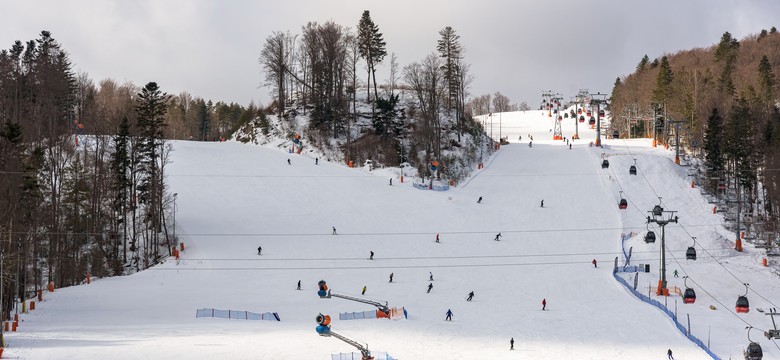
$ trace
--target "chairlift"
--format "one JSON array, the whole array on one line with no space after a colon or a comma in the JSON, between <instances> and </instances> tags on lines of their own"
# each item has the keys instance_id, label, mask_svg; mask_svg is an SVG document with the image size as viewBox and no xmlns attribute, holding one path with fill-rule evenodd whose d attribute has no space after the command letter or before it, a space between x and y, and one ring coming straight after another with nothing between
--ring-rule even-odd
<instances>
[{"instance_id":1,"label":"chairlift","mask_svg":"<svg viewBox=\"0 0 780 360\"><path fill-rule=\"evenodd\" d=\"M619 202L619 209L627 209L628 204L626 199L622 197L622 195L623 191L620 191L620 198L621 198Z\"/></svg>"},{"instance_id":2,"label":"chairlift","mask_svg":"<svg viewBox=\"0 0 780 360\"><path fill-rule=\"evenodd\" d=\"M652 211L653 215L657 217L662 215L664 210L663 211L663 207L660 206L661 201L661 197L659 197L659 204L655 205Z\"/></svg>"},{"instance_id":3,"label":"chairlift","mask_svg":"<svg viewBox=\"0 0 780 360\"><path fill-rule=\"evenodd\" d=\"M746 291L745 295L739 296L737 300L735 308L737 313L748 313L749 311L749 302L747 297L748 289L749 284L745 283Z\"/></svg>"},{"instance_id":4,"label":"chairlift","mask_svg":"<svg viewBox=\"0 0 780 360\"><path fill-rule=\"evenodd\" d=\"M696 294L694 289L687 286L687 280L688 276L684 276L685 286L685 290L683 296L683 302L686 304L691 304L695 303L696 299Z\"/></svg>"},{"instance_id":5,"label":"chairlift","mask_svg":"<svg viewBox=\"0 0 780 360\"><path fill-rule=\"evenodd\" d=\"M695 247L695 237L691 237L694 241L694 245L687 248L686 253L686 259L689 260L694 260L694 262L697 258L697 255Z\"/></svg>"},{"instance_id":6,"label":"chairlift","mask_svg":"<svg viewBox=\"0 0 780 360\"><path fill-rule=\"evenodd\" d=\"M753 327L749 325L746 329L748 330L748 336L749 344L744 352L744 356L745 360L762 360L763 356L763 352L761 346L757 342L753 342L750 338L750 331Z\"/></svg>"}]
</instances>

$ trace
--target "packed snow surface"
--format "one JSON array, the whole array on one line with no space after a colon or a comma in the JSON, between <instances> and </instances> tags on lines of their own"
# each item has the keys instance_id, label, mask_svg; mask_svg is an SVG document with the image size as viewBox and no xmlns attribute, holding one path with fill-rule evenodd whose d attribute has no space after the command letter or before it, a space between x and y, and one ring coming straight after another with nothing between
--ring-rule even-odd
<instances>
[{"instance_id":1,"label":"packed snow surface","mask_svg":"<svg viewBox=\"0 0 780 360\"><path fill-rule=\"evenodd\" d=\"M685 338L663 312L637 299L612 277L614 257L623 265L621 233L639 233L624 244L634 249L632 263L650 263L652 272L639 275L639 290L644 293L658 281L659 243L644 244L645 217L661 195L665 209L678 211L679 223L667 226L669 285L684 288L682 275L696 281L698 301L684 306L679 296L657 297L684 318L690 313L693 334L708 343L720 358L739 358L748 342L746 324L767 330L772 321L756 309L773 307L780 299L778 278L760 265L761 252L747 245L744 253L733 252L732 235L721 228L722 216L716 215L666 149L652 148L647 140L606 140L604 149L589 146L596 134L583 122L571 149L562 141L552 141L553 118L538 110L482 117L497 139L499 133L510 140L467 179L446 192L420 190L398 178L398 169L354 169L273 148L235 143L174 142L173 162L167 169L171 193L177 193L176 233L186 245L180 258L130 276L94 280L91 284L48 291L35 310L22 315L18 333L6 333L6 357L37 359L329 359L332 353L357 351L339 339L317 336L315 318L320 312L333 316L332 330L399 359L663 359L671 348L676 359L707 359L706 353ZM338 320L338 313L375 310L371 305L334 298L321 300L317 295L317 281L325 279L333 292L358 297L366 285L365 297L408 309L408 320ZM279 313L281 322L194 317L198 308ZM745 291L742 282L751 283L749 314L733 314L735 299ZM750 337L762 345L765 359L780 359L778 347L754 330ZM690 236L697 236L698 261L684 261L684 250L693 244ZM570 139L575 130L573 119L564 119L562 135ZM627 210L617 208L621 188L630 202ZM601 169L602 153L611 161L610 169ZM627 174L635 159L639 175ZM434 277L432 292L426 293L431 272ZM453 321L444 321L448 308L454 313ZM472 302L464 300L471 290L476 294ZM515 351L509 351L509 338L515 339ZM675 268L681 272L679 279L670 274Z\"/></svg>"}]
</instances>

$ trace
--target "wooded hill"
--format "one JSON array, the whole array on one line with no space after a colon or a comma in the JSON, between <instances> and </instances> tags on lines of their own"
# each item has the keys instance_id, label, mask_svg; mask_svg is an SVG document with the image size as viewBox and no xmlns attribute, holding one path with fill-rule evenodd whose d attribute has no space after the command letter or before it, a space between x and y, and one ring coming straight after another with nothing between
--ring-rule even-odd
<instances>
[{"instance_id":1,"label":"wooded hill","mask_svg":"<svg viewBox=\"0 0 780 360\"><path fill-rule=\"evenodd\" d=\"M713 194L728 187L743 195L755 215L776 223L780 201L780 117L776 76L780 62L780 33L773 27L739 41L726 31L718 43L708 48L698 48L665 55L651 61L647 55L642 58L633 74L616 79L610 104L613 115L612 131L617 130L621 137L655 137L660 144L674 143L675 121L680 121L680 146L690 153L704 160L708 188Z\"/></svg>"}]
</instances>

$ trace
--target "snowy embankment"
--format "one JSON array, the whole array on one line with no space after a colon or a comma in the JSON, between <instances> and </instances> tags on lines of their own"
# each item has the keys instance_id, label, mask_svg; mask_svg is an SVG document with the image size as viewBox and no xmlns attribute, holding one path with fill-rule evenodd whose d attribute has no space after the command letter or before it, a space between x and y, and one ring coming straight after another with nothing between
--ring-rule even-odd
<instances>
[{"instance_id":1,"label":"snowy embankment","mask_svg":"<svg viewBox=\"0 0 780 360\"><path fill-rule=\"evenodd\" d=\"M618 173L625 165L618 154L614 156L615 174L600 170L600 150L588 146L596 132L580 126L580 139L570 149L560 141L552 141L552 119L538 111L502 115L501 133L511 140L467 181L447 192L419 191L396 177L390 187L388 173L349 168L268 147L228 143L174 142L173 162L168 169L171 191L178 193L177 232L186 248L180 261L170 260L151 270L125 277L98 280L89 285L58 289L23 318L19 332L7 335L7 355L28 359L104 358L121 359L328 359L331 353L355 351L347 343L315 334L315 316L320 312L334 316L333 330L399 359L498 359L518 357L540 359L660 359L670 347L678 359L702 359L707 355L683 336L663 313L637 300L612 278L611 261L621 253L620 233L641 223L640 215L618 210L611 174L642 209L655 205L637 177L626 179ZM319 299L315 283L323 278L334 292L357 296L366 285L366 297L408 309L409 320L338 320L338 313L372 310L370 305L338 299ZM717 219L704 220L694 199L683 185L656 186L669 209L679 209L682 222L717 224ZM780 299L777 281L747 266L755 259L735 255L726 266L768 298ZM684 270L701 271L695 280L723 298L736 298L738 291L721 276L709 278L718 265L703 258ZM194 318L198 307L279 313L281 322ZM747 338L722 309L707 316L724 321L724 332L712 330L712 341L735 354ZM641 165L652 184L652 173L669 185L684 181L684 175L663 175L669 161L665 153L645 148ZM676 229L668 228L673 252L688 245ZM713 250L727 246L698 233L701 245ZM571 119L563 125L564 137L573 134ZM451 323L443 320L448 308L455 314ZM766 323L757 313L750 313L750 321ZM430 272L434 277L432 292L426 294ZM464 299L470 290L476 293L472 303ZM767 358L780 354L764 346ZM509 338L516 340L514 353L509 351ZM689 231L706 231L706 227L690 226ZM534 136L533 148L528 146L527 135ZM547 311L541 311L541 299L547 300ZM703 296L695 307L707 304ZM294 289L301 279L302 291Z\"/></svg>"}]
</instances>

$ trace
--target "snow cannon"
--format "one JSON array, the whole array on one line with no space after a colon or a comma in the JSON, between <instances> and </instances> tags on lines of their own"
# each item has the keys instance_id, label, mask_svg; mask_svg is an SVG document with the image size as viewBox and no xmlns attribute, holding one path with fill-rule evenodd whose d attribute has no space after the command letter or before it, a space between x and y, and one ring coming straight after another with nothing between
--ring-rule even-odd
<instances>
[{"instance_id":1,"label":"snow cannon","mask_svg":"<svg viewBox=\"0 0 780 360\"><path fill-rule=\"evenodd\" d=\"M431 172L435 172L437 169L439 164L438 161L432 161L430 166Z\"/></svg>"},{"instance_id":2,"label":"snow cannon","mask_svg":"<svg viewBox=\"0 0 780 360\"><path fill-rule=\"evenodd\" d=\"M320 313L316 318L318 325L315 330L321 336L330 336L331 330L329 325L331 320L329 315L324 315Z\"/></svg>"},{"instance_id":3,"label":"snow cannon","mask_svg":"<svg viewBox=\"0 0 780 360\"><path fill-rule=\"evenodd\" d=\"M319 288L318 295L319 296L322 298L323 298L327 297L328 293L328 287L325 281L324 280L320 280L318 283Z\"/></svg>"},{"instance_id":4,"label":"snow cannon","mask_svg":"<svg viewBox=\"0 0 780 360\"><path fill-rule=\"evenodd\" d=\"M297 132L294 136L293 142L296 144L300 143L300 134L297 134Z\"/></svg>"}]
</instances>

